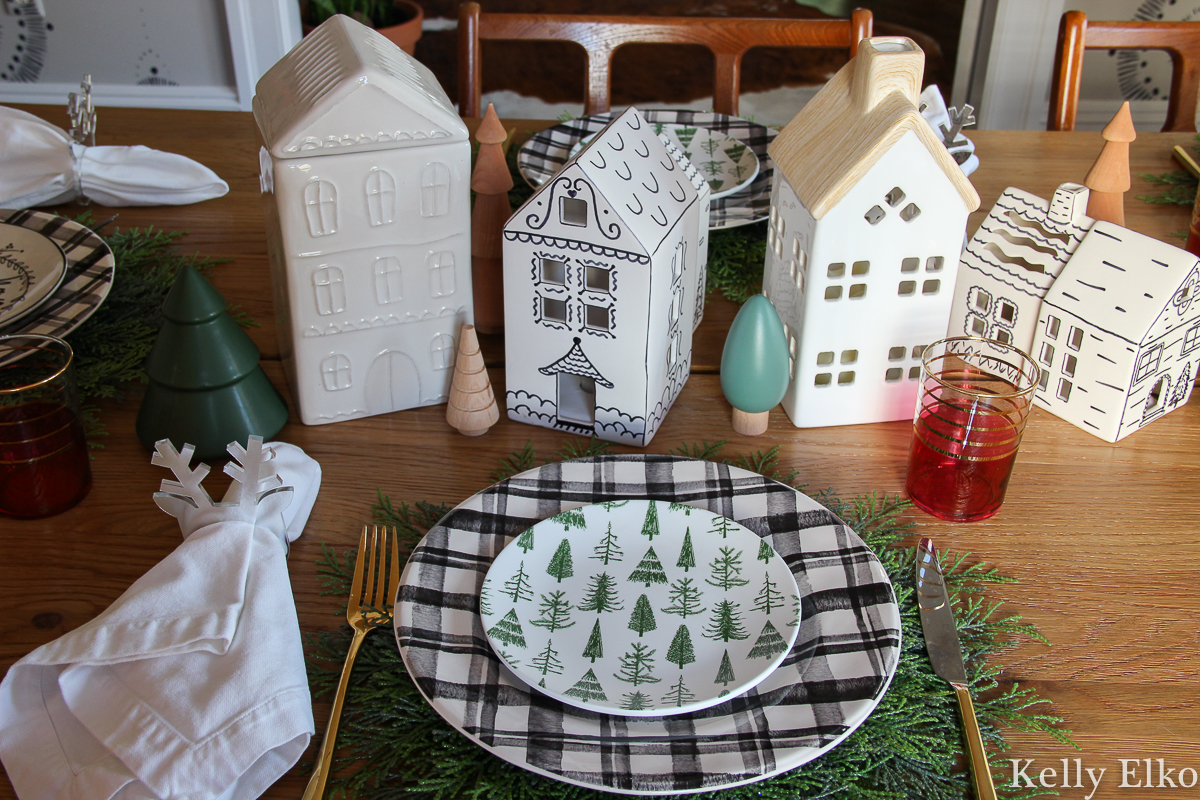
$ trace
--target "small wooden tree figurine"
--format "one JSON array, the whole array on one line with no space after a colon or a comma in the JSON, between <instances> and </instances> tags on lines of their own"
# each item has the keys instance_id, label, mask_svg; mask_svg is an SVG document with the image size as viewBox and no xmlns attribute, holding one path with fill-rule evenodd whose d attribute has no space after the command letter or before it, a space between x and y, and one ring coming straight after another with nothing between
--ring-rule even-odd
<instances>
[{"instance_id":1,"label":"small wooden tree figurine","mask_svg":"<svg viewBox=\"0 0 1200 800\"><path fill-rule=\"evenodd\" d=\"M1084 184L1091 190L1086 212L1089 217L1124 226L1123 195L1130 188L1129 143L1137 139L1131 116L1129 102L1125 101L1102 132L1105 143L1097 159L1087 174Z\"/></svg>"},{"instance_id":2,"label":"small wooden tree figurine","mask_svg":"<svg viewBox=\"0 0 1200 800\"><path fill-rule=\"evenodd\" d=\"M513 181L506 163L502 145L508 136L490 102L475 136L480 145L470 186L476 194L471 223L472 276L475 305L474 320L479 331L489 334L502 332L504 325L502 254L502 230L512 213L508 197Z\"/></svg>"},{"instance_id":3,"label":"small wooden tree figurine","mask_svg":"<svg viewBox=\"0 0 1200 800\"><path fill-rule=\"evenodd\" d=\"M771 301L765 295L759 294L752 297L742 306L731 325L722 354L720 374L722 391L733 407L732 423L735 431L743 435L759 435L767 430L769 411L781 401L787 390L789 378L789 360L788 345L781 321Z\"/></svg>"},{"instance_id":4,"label":"small wooden tree figurine","mask_svg":"<svg viewBox=\"0 0 1200 800\"><path fill-rule=\"evenodd\" d=\"M474 326L468 324L461 326L458 353L446 413L447 422L461 433L468 436L477 436L486 433L499 419L498 408L482 356Z\"/></svg>"}]
</instances>

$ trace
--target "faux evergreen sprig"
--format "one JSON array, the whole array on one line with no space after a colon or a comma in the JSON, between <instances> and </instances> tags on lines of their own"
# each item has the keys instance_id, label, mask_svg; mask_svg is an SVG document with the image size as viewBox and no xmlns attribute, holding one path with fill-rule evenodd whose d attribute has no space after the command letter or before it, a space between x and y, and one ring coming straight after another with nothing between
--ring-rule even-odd
<instances>
[{"instance_id":1,"label":"faux evergreen sprig","mask_svg":"<svg viewBox=\"0 0 1200 800\"><path fill-rule=\"evenodd\" d=\"M916 599L913 549L899 544L915 527L898 516L910 504L898 497L861 496L848 503L827 489L813 497L850 525L876 553L892 581L901 613L902 648L892 685L867 720L842 743L815 761L779 776L741 787L694 795L713 800L828 798L839 800L959 800L969 791L968 775L959 766L963 743L956 701L948 684L933 673L924 645ZM330 797L354 796L379 800L482 800L501 797L516 800L590 800L606 794L544 778L491 755L450 726L427 704L406 672L392 636L369 636L357 658L340 727L336 770L329 783ZM1003 779L1002 753L1008 748L1000 726L1044 733L1071 745L1068 734L1032 690L999 682L1001 656L1023 638L1046 642L1033 627L983 597L985 587L1010 580L963 553L946 557L945 571L976 706L1000 796L1010 800L1057 794L1053 789L1013 789ZM338 631L313 634L307 637L309 676L314 695L332 695L351 635L346 626ZM398 525L410 540L437 523L449 505L393 503L382 491L373 510L377 522ZM356 554L326 551L317 564L328 594L347 595ZM776 449L733 455L724 461L790 482L797 472L783 473ZM501 462L493 476L509 476L540 463L530 443ZM673 453L716 460L726 442L682 443ZM594 440L585 445L566 443L553 460L607 451L608 445Z\"/></svg>"}]
</instances>

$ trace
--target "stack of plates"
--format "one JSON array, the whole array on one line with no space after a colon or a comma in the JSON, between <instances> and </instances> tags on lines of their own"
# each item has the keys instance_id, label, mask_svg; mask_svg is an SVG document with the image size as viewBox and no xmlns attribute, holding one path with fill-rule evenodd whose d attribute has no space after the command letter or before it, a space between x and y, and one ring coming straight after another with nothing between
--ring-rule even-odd
<instances>
[{"instance_id":1,"label":"stack of plates","mask_svg":"<svg viewBox=\"0 0 1200 800\"><path fill-rule=\"evenodd\" d=\"M396 603L396 634L406 666L423 695L448 722L491 752L526 769L577 785L631 794L666 795L738 786L796 768L836 745L864 721L887 689L899 656L900 621L892 587L881 564L853 531L822 506L790 487L727 465L668 456L632 455L600 457L547 465L498 483L462 503L432 529L410 556Z\"/></svg>"}]
</instances>

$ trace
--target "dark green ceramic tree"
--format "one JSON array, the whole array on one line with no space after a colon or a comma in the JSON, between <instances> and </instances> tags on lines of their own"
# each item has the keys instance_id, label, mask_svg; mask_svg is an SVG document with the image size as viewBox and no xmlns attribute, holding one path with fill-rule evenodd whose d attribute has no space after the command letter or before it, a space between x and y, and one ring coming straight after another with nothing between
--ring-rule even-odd
<instances>
[{"instance_id":1,"label":"dark green ceramic tree","mask_svg":"<svg viewBox=\"0 0 1200 800\"><path fill-rule=\"evenodd\" d=\"M146 364L149 385L138 414L135 431L143 444L151 448L159 439L168 438L180 449L185 443L194 444L199 459L224 458L226 445L236 440L244 445L250 435L261 435L266 441L274 437L287 421L287 406L259 366L259 350L249 337L227 313L225 300L194 268L182 267L163 305L164 322Z\"/></svg>"}]
</instances>

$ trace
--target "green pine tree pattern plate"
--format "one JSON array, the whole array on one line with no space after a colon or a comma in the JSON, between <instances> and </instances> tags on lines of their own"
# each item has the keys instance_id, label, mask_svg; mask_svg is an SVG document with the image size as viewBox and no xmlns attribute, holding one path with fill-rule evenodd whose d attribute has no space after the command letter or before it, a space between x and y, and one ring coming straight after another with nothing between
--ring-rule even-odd
<instances>
[{"instance_id":1,"label":"green pine tree pattern plate","mask_svg":"<svg viewBox=\"0 0 1200 800\"><path fill-rule=\"evenodd\" d=\"M732 520L701 509L663 501L631 499L578 507L542 521L511 541L492 563L481 589L480 610L485 632L495 652L521 680L566 704L601 712L633 716L661 716L705 709L755 686L777 667L793 645L799 629L800 595L790 569L766 540Z\"/></svg>"}]
</instances>

